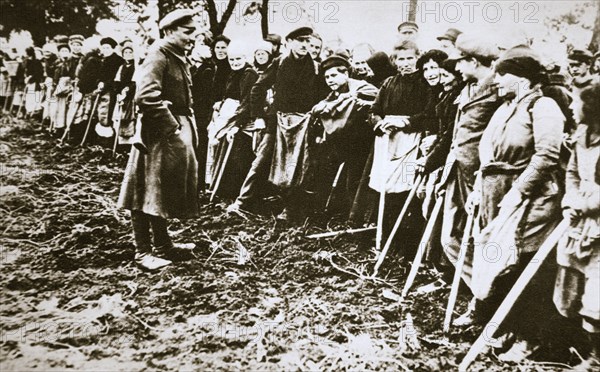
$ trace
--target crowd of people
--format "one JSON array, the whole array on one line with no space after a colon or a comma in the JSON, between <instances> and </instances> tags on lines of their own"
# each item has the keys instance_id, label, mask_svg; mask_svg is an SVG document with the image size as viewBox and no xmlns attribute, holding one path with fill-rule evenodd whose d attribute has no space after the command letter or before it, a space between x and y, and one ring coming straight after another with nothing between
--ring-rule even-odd
<instances>
[{"instance_id":1,"label":"crowd of people","mask_svg":"<svg viewBox=\"0 0 600 372\"><path fill-rule=\"evenodd\" d=\"M569 228L558 242L556 254L547 259L516 302L495 343L501 361L522 362L558 339L575 341L582 334L571 325L576 318L588 336L589 357L578 366L583 370L598 368L600 330L600 57L585 49L570 49L566 67L544 58L523 39L511 45L498 45L453 28L438 37L439 48L423 51L418 44L419 25L409 21L398 26L398 41L389 55L366 44L331 50L309 26L296 29L284 37L272 33L255 45L197 30L192 11L176 10L160 20L161 40L147 40L136 62L132 40L117 41L107 36L83 53L83 36L57 36L42 48L28 48L25 57L2 53L1 102L5 112L36 118L60 140L96 144L130 152L118 206L130 210L138 264L143 269L156 270L173 263L166 258L175 251L195 248L193 244L172 242L167 231L167 218L196 218L202 193L229 203L226 212L247 217L265 212L266 201L277 200L276 219L294 224L323 211L342 215L352 227L377 223L377 250L387 241L408 257L415 255L427 223L440 220L427 243L427 259L446 283L467 243L467 255L460 273L473 295L468 311L453 322L456 327L487 322L534 256L562 220L569 220ZM393 226L402 209L407 213L397 234ZM500 253L497 260L485 256L490 243Z\"/></svg>"}]
</instances>

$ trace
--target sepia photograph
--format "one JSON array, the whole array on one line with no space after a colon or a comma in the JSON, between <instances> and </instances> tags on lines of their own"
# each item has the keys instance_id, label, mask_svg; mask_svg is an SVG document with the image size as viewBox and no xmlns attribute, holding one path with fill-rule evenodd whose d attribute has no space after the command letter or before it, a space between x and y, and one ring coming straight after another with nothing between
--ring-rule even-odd
<instances>
[{"instance_id":1,"label":"sepia photograph","mask_svg":"<svg viewBox=\"0 0 600 372\"><path fill-rule=\"evenodd\" d=\"M0 370L5 371L547 371L600 372L600 0L0 0Z\"/></svg>"}]
</instances>

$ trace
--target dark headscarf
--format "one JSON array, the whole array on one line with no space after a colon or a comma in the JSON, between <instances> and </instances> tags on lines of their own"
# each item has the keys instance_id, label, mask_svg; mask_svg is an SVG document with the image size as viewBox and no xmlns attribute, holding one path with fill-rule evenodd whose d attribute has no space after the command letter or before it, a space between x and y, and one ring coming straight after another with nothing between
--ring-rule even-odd
<instances>
[{"instance_id":1,"label":"dark headscarf","mask_svg":"<svg viewBox=\"0 0 600 372\"><path fill-rule=\"evenodd\" d=\"M510 73L510 74L528 79L533 84L541 83L545 77L545 69L541 63L540 59L534 51L528 47L524 46L518 46L505 52L505 53L497 62L495 66L496 72L500 74Z\"/></svg>"},{"instance_id":2,"label":"dark headscarf","mask_svg":"<svg viewBox=\"0 0 600 372\"><path fill-rule=\"evenodd\" d=\"M374 85L379 88L387 78L396 74L397 74L397 70L391 62L389 57L386 53L382 52L375 52L367 61L367 63L373 72L374 75L370 82Z\"/></svg>"}]
</instances>

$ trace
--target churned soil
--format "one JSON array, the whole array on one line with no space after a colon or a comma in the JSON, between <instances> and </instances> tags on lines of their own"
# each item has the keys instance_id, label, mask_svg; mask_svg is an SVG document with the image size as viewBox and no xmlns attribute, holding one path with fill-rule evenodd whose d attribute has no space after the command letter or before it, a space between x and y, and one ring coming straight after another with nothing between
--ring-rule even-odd
<instances>
[{"instance_id":1,"label":"churned soil","mask_svg":"<svg viewBox=\"0 0 600 372\"><path fill-rule=\"evenodd\" d=\"M2 225L0 284L2 288L0 364L2 370L262 370L404 370L427 371L455 370L482 328L454 329L446 339L441 331L449 288L399 299L410 263L396 254L389 255L376 281L370 278L375 261L373 233L322 240L307 239L305 235L345 227L340 223L322 216L298 226L283 225L270 216L232 217L224 213L225 203L209 204L205 199L199 219L170 222L170 233L177 242L195 242L198 247L192 254L176 256L174 264L157 273L140 272L132 262L134 254L128 214L115 206L127 158L123 153L113 157L109 149L61 144L35 122L3 120L0 129L0 213ZM503 365L488 350L472 365L474 371L557 370L560 366L543 364ZM413 288L435 281L436 274L424 267ZM465 309L465 298L460 297L457 312Z\"/></svg>"}]
</instances>

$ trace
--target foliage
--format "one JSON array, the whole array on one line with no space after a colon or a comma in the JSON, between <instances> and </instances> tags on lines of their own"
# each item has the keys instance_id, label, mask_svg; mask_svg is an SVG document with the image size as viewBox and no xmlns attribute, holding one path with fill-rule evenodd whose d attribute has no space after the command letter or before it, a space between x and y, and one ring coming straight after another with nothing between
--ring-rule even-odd
<instances>
[{"instance_id":1,"label":"foliage","mask_svg":"<svg viewBox=\"0 0 600 372\"><path fill-rule=\"evenodd\" d=\"M8 36L12 30L26 30L30 31L34 40L38 44L42 44L46 38L59 34L71 34L78 33L88 37L94 33L97 20L115 17L113 11L116 4L116 0L106 0L102 1L92 0L1 0L0 5L0 12L1 16L0 23L3 27L0 32L1 36Z\"/></svg>"}]
</instances>

